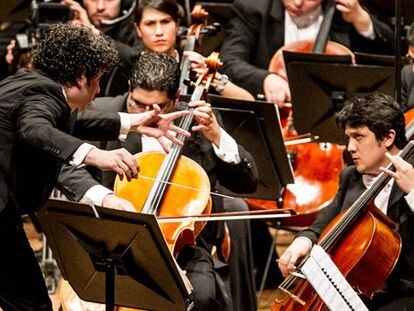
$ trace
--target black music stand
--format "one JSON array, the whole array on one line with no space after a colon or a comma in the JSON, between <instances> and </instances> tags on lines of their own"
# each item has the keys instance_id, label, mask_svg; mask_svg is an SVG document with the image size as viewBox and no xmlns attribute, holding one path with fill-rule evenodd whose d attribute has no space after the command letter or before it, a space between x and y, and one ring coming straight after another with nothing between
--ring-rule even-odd
<instances>
[{"instance_id":1,"label":"black music stand","mask_svg":"<svg viewBox=\"0 0 414 311\"><path fill-rule=\"evenodd\" d=\"M131 213L98 207L94 207L99 214L99 219L91 206L79 203L57 200L49 200L39 213L39 219L43 229L63 277L67 280L82 300L106 304L106 310L113 310L115 305L152 310L191 310L192 304L188 299L189 294L182 277L168 248L154 215Z\"/></svg>"},{"instance_id":2,"label":"black music stand","mask_svg":"<svg viewBox=\"0 0 414 311\"><path fill-rule=\"evenodd\" d=\"M275 200L279 198L281 193L286 185L294 182L292 168L287 156L277 110L273 104L261 101L248 101L238 100L212 95L208 95L207 101L213 106L213 109L219 111L225 130L241 145L249 152L255 160L259 173L259 184L255 192L242 194L232 192L225 188L219 189L225 194L238 197L248 197L262 199ZM180 98L185 101L189 101L189 96L181 96Z\"/></svg>"},{"instance_id":3,"label":"black music stand","mask_svg":"<svg viewBox=\"0 0 414 311\"><path fill-rule=\"evenodd\" d=\"M287 73L292 97L292 102L295 127L299 134L310 133L319 137L321 142L330 142L338 144L345 144L346 140L343 131L337 127L335 119L335 114L342 108L345 101L354 95L359 95L376 92L380 92L392 96L394 95L394 85L395 81L394 68L389 66L354 65L337 63L320 63L318 58L315 62L315 58L313 54L300 55L300 59L295 57L293 52L286 62Z\"/></svg>"}]
</instances>

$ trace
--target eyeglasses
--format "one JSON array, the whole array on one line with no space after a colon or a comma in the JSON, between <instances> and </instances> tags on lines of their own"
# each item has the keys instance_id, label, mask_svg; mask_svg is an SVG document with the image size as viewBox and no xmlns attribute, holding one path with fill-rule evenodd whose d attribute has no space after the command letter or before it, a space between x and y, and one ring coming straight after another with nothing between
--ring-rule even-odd
<instances>
[{"instance_id":1,"label":"eyeglasses","mask_svg":"<svg viewBox=\"0 0 414 311\"><path fill-rule=\"evenodd\" d=\"M140 110L152 110L152 104L146 104L142 103L139 101L135 99L130 95L128 97L128 104L130 107L134 107ZM174 100L167 100L166 102L160 103L153 103L153 104L157 104L163 111L170 107L170 106L173 101Z\"/></svg>"}]
</instances>

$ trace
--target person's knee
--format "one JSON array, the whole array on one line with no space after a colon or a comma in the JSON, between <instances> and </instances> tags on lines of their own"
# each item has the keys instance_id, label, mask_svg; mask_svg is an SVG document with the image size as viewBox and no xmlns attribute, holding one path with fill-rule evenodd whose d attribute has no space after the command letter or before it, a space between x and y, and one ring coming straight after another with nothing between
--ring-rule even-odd
<instances>
[{"instance_id":1,"label":"person's knee","mask_svg":"<svg viewBox=\"0 0 414 311\"><path fill-rule=\"evenodd\" d=\"M216 299L216 289L213 281L212 285L211 283L211 279L205 279L204 287L201 289L200 287L196 287L191 296L192 301L194 302L194 308L193 310L197 311L218 310L219 305ZM203 281L200 278L199 281ZM210 283L211 285L206 285Z\"/></svg>"}]
</instances>

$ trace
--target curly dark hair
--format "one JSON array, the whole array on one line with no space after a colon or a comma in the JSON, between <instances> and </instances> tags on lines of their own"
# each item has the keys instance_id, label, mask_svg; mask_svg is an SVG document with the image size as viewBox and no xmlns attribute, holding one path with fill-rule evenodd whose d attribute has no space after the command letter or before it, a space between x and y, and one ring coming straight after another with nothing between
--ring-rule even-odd
<instances>
[{"instance_id":1,"label":"curly dark hair","mask_svg":"<svg viewBox=\"0 0 414 311\"><path fill-rule=\"evenodd\" d=\"M379 93L371 93L371 94L355 96L346 101L344 106L341 111L337 114L336 119L338 126L344 129L347 127L356 128L366 126L375 134L377 140L379 141L386 137L392 129L396 132L394 144L398 149L403 149L407 142L405 134L405 130L404 115L398 103L390 96Z\"/></svg>"},{"instance_id":2,"label":"curly dark hair","mask_svg":"<svg viewBox=\"0 0 414 311\"><path fill-rule=\"evenodd\" d=\"M179 65L174 58L164 53L152 52L142 52L138 60L133 67L130 78L130 86L131 90L138 87L148 91L166 91L169 99L175 99L179 88L180 72Z\"/></svg>"},{"instance_id":3,"label":"curly dark hair","mask_svg":"<svg viewBox=\"0 0 414 311\"><path fill-rule=\"evenodd\" d=\"M77 81L84 73L89 80L95 77L99 74L108 71L119 61L119 57L113 43L106 39L103 35L95 33L88 27L73 24L73 23L60 23L50 27L34 49L32 55L32 62L34 67L43 71L51 77L55 81L63 85L75 86Z\"/></svg>"}]
</instances>

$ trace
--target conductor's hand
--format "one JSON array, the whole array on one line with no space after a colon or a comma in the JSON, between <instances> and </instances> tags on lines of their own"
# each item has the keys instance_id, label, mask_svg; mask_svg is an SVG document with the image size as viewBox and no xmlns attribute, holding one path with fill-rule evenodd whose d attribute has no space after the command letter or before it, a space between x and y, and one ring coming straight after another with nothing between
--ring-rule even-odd
<instances>
[{"instance_id":1,"label":"conductor's hand","mask_svg":"<svg viewBox=\"0 0 414 311\"><path fill-rule=\"evenodd\" d=\"M400 157L401 156L392 155L387 152L386 155L388 159L392 162L396 170L395 172L390 171L383 167L379 168L384 172L394 179L398 186L404 193L408 193L414 189L414 169L412 165Z\"/></svg>"},{"instance_id":2,"label":"conductor's hand","mask_svg":"<svg viewBox=\"0 0 414 311\"><path fill-rule=\"evenodd\" d=\"M218 147L220 147L221 134L221 130L214 113L213 112L210 104L209 104L204 101L189 102L189 106L195 108L194 113L194 119L197 124L192 127L192 131L197 132L202 132L206 139L213 143Z\"/></svg>"},{"instance_id":3,"label":"conductor's hand","mask_svg":"<svg viewBox=\"0 0 414 311\"><path fill-rule=\"evenodd\" d=\"M180 111L162 114L159 105L153 105L153 110L137 114L130 114L131 130L135 132L156 138L167 153L170 151L167 143L167 139L180 146L184 144L169 131L177 132L177 134L181 134L187 137L191 136L189 132L185 131L174 125L172 121L190 113L187 111Z\"/></svg>"},{"instance_id":4,"label":"conductor's hand","mask_svg":"<svg viewBox=\"0 0 414 311\"><path fill-rule=\"evenodd\" d=\"M124 174L129 182L133 178L138 178L139 166L135 159L127 150L123 148L109 151L96 148L92 148L84 159L84 164L91 165L95 166L104 171L111 170L118 174L119 177L122 181Z\"/></svg>"},{"instance_id":5,"label":"conductor's hand","mask_svg":"<svg viewBox=\"0 0 414 311\"><path fill-rule=\"evenodd\" d=\"M127 200L121 198L112 193L107 195L106 195L103 200L102 205L105 207L124 211L133 212L137 212L132 203Z\"/></svg>"},{"instance_id":6,"label":"conductor's hand","mask_svg":"<svg viewBox=\"0 0 414 311\"><path fill-rule=\"evenodd\" d=\"M263 89L265 93L266 100L275 104L279 107L283 107L285 103L291 101L291 96L289 87L288 82L281 77L275 74L270 73L264 80Z\"/></svg>"},{"instance_id":7,"label":"conductor's hand","mask_svg":"<svg viewBox=\"0 0 414 311\"><path fill-rule=\"evenodd\" d=\"M312 246L310 241L304 238L296 238L292 243L281 256L278 261L278 265L284 277L288 276L292 272L295 270L295 266L299 259L300 259L307 255L310 251Z\"/></svg>"}]
</instances>

